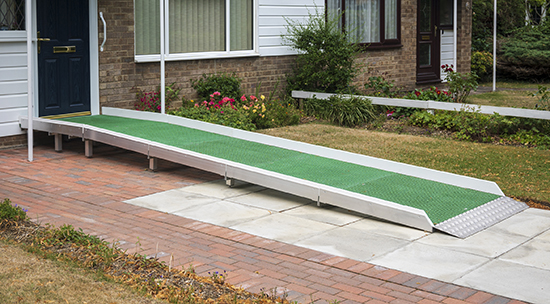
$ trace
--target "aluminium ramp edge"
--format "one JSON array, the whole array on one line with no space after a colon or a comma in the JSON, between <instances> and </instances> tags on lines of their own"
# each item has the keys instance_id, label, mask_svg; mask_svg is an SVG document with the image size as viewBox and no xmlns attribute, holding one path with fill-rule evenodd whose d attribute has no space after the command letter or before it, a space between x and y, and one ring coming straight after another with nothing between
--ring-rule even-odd
<instances>
[{"instance_id":1,"label":"aluminium ramp edge","mask_svg":"<svg viewBox=\"0 0 550 304\"><path fill-rule=\"evenodd\" d=\"M432 232L433 228L432 222L423 210L348 191L290 176L191 151L91 126L77 123L35 118L34 123L36 130L79 137L85 140L92 140L144 154L150 157L156 157L208 171L230 178L260 185L269 188L311 199L311 200L343 208L419 229ZM27 128L28 122L27 118L21 117L21 128Z\"/></svg>"}]
</instances>

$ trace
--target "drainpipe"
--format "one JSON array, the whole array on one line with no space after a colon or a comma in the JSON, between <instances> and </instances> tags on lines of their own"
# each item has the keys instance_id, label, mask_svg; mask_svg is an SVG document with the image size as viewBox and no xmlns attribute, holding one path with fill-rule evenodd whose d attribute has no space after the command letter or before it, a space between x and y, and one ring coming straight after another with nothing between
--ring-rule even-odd
<instances>
[{"instance_id":1,"label":"drainpipe","mask_svg":"<svg viewBox=\"0 0 550 304\"><path fill-rule=\"evenodd\" d=\"M165 9L164 0L160 0L160 58L160 72L161 82L160 86L161 100L161 113L165 115L165 23L164 25Z\"/></svg>"},{"instance_id":2,"label":"drainpipe","mask_svg":"<svg viewBox=\"0 0 550 304\"><path fill-rule=\"evenodd\" d=\"M31 162L33 161L33 115L34 117L33 108L33 93L32 78L33 80L32 65L33 52L32 43L32 13L31 0L25 0L25 26L27 35L26 39L27 45L27 88L28 114L27 112L28 120L27 138L28 146L28 161Z\"/></svg>"},{"instance_id":3,"label":"drainpipe","mask_svg":"<svg viewBox=\"0 0 550 304\"><path fill-rule=\"evenodd\" d=\"M458 6L457 4L458 0L454 0L453 3L453 42L454 46L453 59L453 65L456 71L458 70L457 61L458 44L457 43L458 19L457 14L458 16Z\"/></svg>"},{"instance_id":4,"label":"drainpipe","mask_svg":"<svg viewBox=\"0 0 550 304\"><path fill-rule=\"evenodd\" d=\"M495 0L495 9L493 13L493 92L497 90L497 0Z\"/></svg>"}]
</instances>

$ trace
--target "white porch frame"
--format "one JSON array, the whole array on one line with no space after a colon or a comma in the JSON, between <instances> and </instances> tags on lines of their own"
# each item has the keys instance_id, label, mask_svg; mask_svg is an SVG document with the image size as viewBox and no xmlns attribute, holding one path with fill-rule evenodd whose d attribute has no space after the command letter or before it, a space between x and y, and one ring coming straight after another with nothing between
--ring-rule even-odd
<instances>
[{"instance_id":1,"label":"white porch frame","mask_svg":"<svg viewBox=\"0 0 550 304\"><path fill-rule=\"evenodd\" d=\"M39 116L38 75L38 71L37 40L36 34L37 32L37 17L36 0L26 0L26 7L25 11L26 21L27 43L28 84L28 116L37 117ZM100 114L99 88L99 74L98 19L98 0L89 0L89 28L90 74L90 110L92 115L96 115ZM27 134L28 156L28 161L33 162L33 132L32 123L30 123ZM31 14L31 18L27 17Z\"/></svg>"}]
</instances>

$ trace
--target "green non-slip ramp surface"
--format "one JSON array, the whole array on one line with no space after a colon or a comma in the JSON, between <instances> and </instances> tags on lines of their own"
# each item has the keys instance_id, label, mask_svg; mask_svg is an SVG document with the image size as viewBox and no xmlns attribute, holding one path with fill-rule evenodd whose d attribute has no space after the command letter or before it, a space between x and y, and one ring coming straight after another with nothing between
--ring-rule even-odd
<instances>
[{"instance_id":1,"label":"green non-slip ramp surface","mask_svg":"<svg viewBox=\"0 0 550 304\"><path fill-rule=\"evenodd\" d=\"M435 225L500 197L497 195L450 185L346 162L253 142L190 128L165 123L103 115L68 118L63 120L97 127L152 141L243 164L295 177L416 208L424 210Z\"/></svg>"}]
</instances>

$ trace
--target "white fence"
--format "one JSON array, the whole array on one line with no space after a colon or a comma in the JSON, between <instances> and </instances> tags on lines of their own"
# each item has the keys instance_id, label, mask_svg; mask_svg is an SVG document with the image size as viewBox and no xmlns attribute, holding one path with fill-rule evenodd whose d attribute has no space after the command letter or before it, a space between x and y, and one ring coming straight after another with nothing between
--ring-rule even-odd
<instances>
[{"instance_id":1,"label":"white fence","mask_svg":"<svg viewBox=\"0 0 550 304\"><path fill-rule=\"evenodd\" d=\"M550 120L550 111L546 111L526 109L503 107L487 106L468 104L444 102L388 98L354 95L353 96L361 98L366 98L372 101L372 104L381 105L404 107L421 108L431 110L436 110L459 111L463 109L475 111L485 114L494 114L496 113L502 116L506 116L541 119ZM292 91L292 97L295 98L305 99L309 98L328 99L329 97L338 94L328 93L320 93L301 91ZM352 96L352 95L343 95L346 96Z\"/></svg>"}]
</instances>

